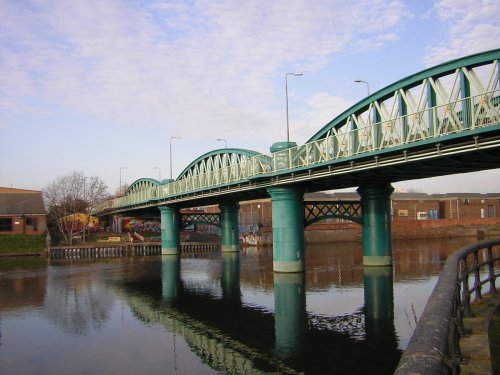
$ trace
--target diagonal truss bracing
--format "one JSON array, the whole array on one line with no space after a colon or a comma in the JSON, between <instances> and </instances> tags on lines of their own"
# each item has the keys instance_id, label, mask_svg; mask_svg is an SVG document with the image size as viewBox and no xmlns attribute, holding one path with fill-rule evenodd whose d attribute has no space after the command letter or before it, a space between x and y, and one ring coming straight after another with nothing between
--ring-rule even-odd
<instances>
[{"instance_id":1,"label":"diagonal truss bracing","mask_svg":"<svg viewBox=\"0 0 500 375\"><path fill-rule=\"evenodd\" d=\"M306 227L316 222L331 218L335 218L347 220L360 224L362 223L362 218L361 205L360 201L338 201L334 202L330 201L319 201L311 202L304 202L305 210L304 226Z\"/></svg>"}]
</instances>

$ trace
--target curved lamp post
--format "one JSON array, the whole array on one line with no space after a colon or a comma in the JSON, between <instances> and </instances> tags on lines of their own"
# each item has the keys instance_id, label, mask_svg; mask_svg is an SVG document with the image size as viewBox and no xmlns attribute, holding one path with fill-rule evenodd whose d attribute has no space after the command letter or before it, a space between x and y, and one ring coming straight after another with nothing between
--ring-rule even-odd
<instances>
[{"instance_id":1,"label":"curved lamp post","mask_svg":"<svg viewBox=\"0 0 500 375\"><path fill-rule=\"evenodd\" d=\"M219 139L216 139L216 141L223 141L225 145L225 148L227 148L227 143L226 139L221 138L217 138Z\"/></svg>"},{"instance_id":2,"label":"curved lamp post","mask_svg":"<svg viewBox=\"0 0 500 375\"><path fill-rule=\"evenodd\" d=\"M369 83L367 81L361 80L356 80L353 82L358 83L362 83L366 84L367 88L367 96L371 95L370 94Z\"/></svg>"}]
</instances>

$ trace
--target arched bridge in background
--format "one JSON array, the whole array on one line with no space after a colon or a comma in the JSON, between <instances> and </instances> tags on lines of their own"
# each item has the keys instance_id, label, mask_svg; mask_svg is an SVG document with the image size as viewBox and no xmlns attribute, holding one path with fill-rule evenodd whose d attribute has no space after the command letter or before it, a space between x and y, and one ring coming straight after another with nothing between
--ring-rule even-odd
<instances>
[{"instance_id":1,"label":"arched bridge in background","mask_svg":"<svg viewBox=\"0 0 500 375\"><path fill-rule=\"evenodd\" d=\"M235 226L226 222L237 220L237 202L271 196L272 203L274 252L281 247L279 237L302 228L304 223L302 199L303 193L352 187L357 187L361 197L361 214L350 218L363 224L364 264L382 264L390 262L390 232L385 221L390 220L387 202L392 192L391 183L400 181L491 169L500 167L500 110L499 67L500 48L447 62L404 78L372 94L345 111L320 129L303 145L284 142L274 144L269 155L238 148L215 150L198 157L173 181L160 182L150 179L141 179L132 184L124 196L107 201L92 210L94 214L101 215L161 208L162 216L173 214L179 209L219 203L221 210L221 236ZM301 238L282 240L284 247L300 247ZM365 245L385 250L365 250ZM166 224L177 226L175 217ZM344 215L333 211L328 215Z\"/></svg>"}]
</instances>

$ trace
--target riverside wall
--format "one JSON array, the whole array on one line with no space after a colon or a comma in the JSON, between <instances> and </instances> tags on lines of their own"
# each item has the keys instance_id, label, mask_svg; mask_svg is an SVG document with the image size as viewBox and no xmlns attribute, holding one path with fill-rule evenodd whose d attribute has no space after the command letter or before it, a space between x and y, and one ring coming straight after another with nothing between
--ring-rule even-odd
<instances>
[{"instance_id":1,"label":"riverside wall","mask_svg":"<svg viewBox=\"0 0 500 375\"><path fill-rule=\"evenodd\" d=\"M500 236L500 218L487 218L483 219L445 219L413 221L407 221L397 220L392 222L392 233L393 239L419 239L442 238L452 238L476 236L479 238L483 237ZM361 226L354 223L318 223L305 228L305 243L340 242L344 242L361 240Z\"/></svg>"}]
</instances>

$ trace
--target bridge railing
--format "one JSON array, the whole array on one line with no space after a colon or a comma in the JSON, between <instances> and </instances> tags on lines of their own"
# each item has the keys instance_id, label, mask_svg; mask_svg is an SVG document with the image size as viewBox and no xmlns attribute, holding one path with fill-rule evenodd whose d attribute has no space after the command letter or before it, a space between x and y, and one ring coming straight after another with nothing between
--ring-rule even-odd
<instances>
[{"instance_id":1,"label":"bridge railing","mask_svg":"<svg viewBox=\"0 0 500 375\"><path fill-rule=\"evenodd\" d=\"M367 121L368 125L358 129L354 124L340 128L331 136L309 143L274 153L270 155L261 154L247 159L239 163L171 182L167 184L144 189L104 203L96 207L93 212L99 212L111 209L136 205L158 199L164 199L200 190L204 190L247 181L252 178L307 167L313 167L320 164L404 145L493 125L500 124L500 89L440 105L425 110L388 119L370 125L370 117Z\"/></svg>"},{"instance_id":2,"label":"bridge railing","mask_svg":"<svg viewBox=\"0 0 500 375\"><path fill-rule=\"evenodd\" d=\"M498 267L500 248L500 239L489 241L485 241L460 249L448 257L435 287L421 316L406 350L403 354L395 373L399 375L410 374L424 374L429 375L450 373L458 374L460 370L461 354L459 343L460 336L464 334L464 330L462 318L471 314L470 306L471 296L474 295L475 300L480 300L483 295L485 286L489 287L487 293L496 294L496 278L500 275ZM469 283L472 278L472 287Z\"/></svg>"}]
</instances>

